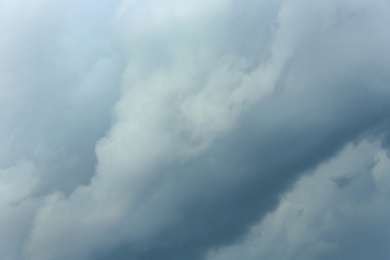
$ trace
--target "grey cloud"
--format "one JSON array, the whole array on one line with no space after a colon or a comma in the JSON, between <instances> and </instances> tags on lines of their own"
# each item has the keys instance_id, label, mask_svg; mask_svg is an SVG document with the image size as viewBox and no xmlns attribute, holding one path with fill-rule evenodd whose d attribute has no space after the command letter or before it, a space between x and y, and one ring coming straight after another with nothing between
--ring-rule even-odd
<instances>
[{"instance_id":1,"label":"grey cloud","mask_svg":"<svg viewBox=\"0 0 390 260\"><path fill-rule=\"evenodd\" d=\"M33 220L46 195L57 190L69 193L78 185L88 182L93 174L96 161L94 147L97 140L103 136L110 123L110 109L119 94L115 85L119 85L120 60L99 47L95 48L89 47L89 51L95 49L94 57L79 44L84 41L78 37L73 39L75 46L69 46L69 41L64 41L62 37L74 28L69 24L68 18L75 12L69 8L76 2L60 2L42 1L27 4L22 1L0 1L0 15L1 19L0 32L2 36L0 42L0 119L1 123L0 136L1 199L0 258L5 259L23 259L24 245L31 231ZM72 60L72 55L76 56L85 63ZM99 30L99 37L104 38L106 33Z\"/></svg>"},{"instance_id":2,"label":"grey cloud","mask_svg":"<svg viewBox=\"0 0 390 260\"><path fill-rule=\"evenodd\" d=\"M350 185L354 180L356 176L354 175L348 174L350 175L345 175L340 177L334 178L336 179L331 179L340 189L344 188Z\"/></svg>"},{"instance_id":3,"label":"grey cloud","mask_svg":"<svg viewBox=\"0 0 390 260\"><path fill-rule=\"evenodd\" d=\"M348 141L355 138L369 126L373 125L373 121L361 122L361 116L358 122L350 122L347 127L344 123L345 114L341 113L338 118L332 118L332 129L322 129L322 125L331 126L323 117L310 122L304 117L305 126L292 125L285 121L282 115L285 102L281 102L280 106L268 111L262 115L259 109L248 112L248 121L240 123L238 128L220 140L206 152L195 160L179 163L179 166L173 166L162 172L172 172L174 176L165 180L169 183L159 191L158 184L152 188L157 195L147 202L145 216L138 224L149 226L148 216L164 217L164 211L161 215L159 205L163 205L167 208L173 207L174 217L180 220L169 225L168 230L147 236L146 241L131 241L116 250L110 255L104 255L102 259L113 257L133 255L137 259L198 259L203 251L211 247L217 247L227 243L231 243L243 235L251 225L270 210L276 207L281 194L298 178L300 173L311 169L331 156ZM290 109L289 113L293 114L292 118L298 118L308 107ZM269 113L283 121L275 123L270 119L266 120ZM348 105L358 110L359 102L349 101ZM144 246L138 246L144 250L137 254L138 243ZM263 125L270 127L269 132L264 132ZM254 123L253 119L256 112L258 121ZM379 123L384 119L380 117L375 124ZM310 97L317 102L319 97ZM370 118L376 111L366 116Z\"/></svg>"},{"instance_id":4,"label":"grey cloud","mask_svg":"<svg viewBox=\"0 0 390 260\"><path fill-rule=\"evenodd\" d=\"M230 247L209 253L208 259L235 259L239 256L249 259L269 258L274 259L365 259L369 258L384 259L389 258L389 252L387 245L389 239L387 223L389 208L386 202L388 195L382 185L388 186L388 182L383 183L384 172L388 170L389 160L384 151L375 143L362 142L355 145L349 145L338 155L296 183L291 191L285 194L279 207L262 221L252 228L248 236L244 241ZM330 176L334 178L339 178L338 170L347 170L359 173L354 182L340 190L328 181Z\"/></svg>"},{"instance_id":5,"label":"grey cloud","mask_svg":"<svg viewBox=\"0 0 390 260\"><path fill-rule=\"evenodd\" d=\"M19 45L1 44L0 53L12 52L1 64L1 92L10 96L4 104L1 121L6 127L1 130L2 180L10 194L11 202L4 200L0 207L9 214L1 222L1 241L11 233L16 234L9 251L2 251L5 258L26 259L204 259L212 250L223 248L219 257L234 259L235 249L255 225L266 225L269 221L267 214L277 214L285 208L285 195L301 177L333 160L347 144L364 140L380 140L386 148L390 104L388 84L389 55L385 50L390 42L388 22L389 7L386 1L319 1L311 4L307 1L192 1L184 4L177 0L137 2L120 1L36 3L30 18L14 31ZM322 252L341 258L348 246L335 249L335 245L348 240L345 236L364 232L356 227L362 222L369 229L373 216L359 219L351 229L336 215L329 232L314 224L314 252L302 252L305 241L283 240L282 246L293 248L283 256L290 259L297 255L323 257ZM366 196L374 182L360 174L339 192L345 192L345 202ZM267 259L281 259L268 248L260 247L255 256L269 254ZM343 176L324 173L330 186L332 178L342 184ZM25 6L16 1L16 17L24 16ZM313 209L314 215L306 215L305 222L317 221L316 215L323 211ZM337 171L349 170L352 160L337 165ZM361 246L363 240L350 243L369 254L371 248ZM44 20L54 21L52 27L40 27ZM12 215L27 212L22 219L12 220ZM23 180L7 177L14 170ZM17 185L25 186L26 193L17 193ZM358 205L354 205L344 217L357 211ZM242 244L245 257L249 249ZM380 218L385 219L387 212L381 212ZM297 217L291 225L300 225ZM281 230L280 235L288 234L289 230ZM265 245L272 246L272 236ZM329 195L335 191L327 185ZM334 208L333 200L329 199L328 204ZM301 200L309 206L314 202ZM278 223L290 223L283 218ZM315 176L312 183L319 185Z\"/></svg>"}]
</instances>

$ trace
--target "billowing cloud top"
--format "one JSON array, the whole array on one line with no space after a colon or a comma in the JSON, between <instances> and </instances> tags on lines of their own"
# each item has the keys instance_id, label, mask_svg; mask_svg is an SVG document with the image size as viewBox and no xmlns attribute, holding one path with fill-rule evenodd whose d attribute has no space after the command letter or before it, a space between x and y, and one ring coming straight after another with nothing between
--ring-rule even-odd
<instances>
[{"instance_id":1,"label":"billowing cloud top","mask_svg":"<svg viewBox=\"0 0 390 260\"><path fill-rule=\"evenodd\" d=\"M390 145L390 2L386 0L274 0L246 0L242 1L192 0L99 1L0 0L0 258L20 260L111 259L155 260L318 259L390 259L390 217L390 160L388 156Z\"/></svg>"}]
</instances>

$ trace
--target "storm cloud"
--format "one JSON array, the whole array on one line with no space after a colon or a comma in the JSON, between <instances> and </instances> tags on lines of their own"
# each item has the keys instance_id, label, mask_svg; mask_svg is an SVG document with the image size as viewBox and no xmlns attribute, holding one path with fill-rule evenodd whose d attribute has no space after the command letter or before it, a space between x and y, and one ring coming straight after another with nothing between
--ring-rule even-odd
<instances>
[{"instance_id":1,"label":"storm cloud","mask_svg":"<svg viewBox=\"0 0 390 260\"><path fill-rule=\"evenodd\" d=\"M146 260L205 259L209 260L252 259L389 259L390 210L388 203L390 192L389 166L390 132L390 2L384 0L272 1L261 0L133 1L98 1L0 0L0 227L0 255L1 259L40 260L133 259Z\"/></svg>"}]
</instances>

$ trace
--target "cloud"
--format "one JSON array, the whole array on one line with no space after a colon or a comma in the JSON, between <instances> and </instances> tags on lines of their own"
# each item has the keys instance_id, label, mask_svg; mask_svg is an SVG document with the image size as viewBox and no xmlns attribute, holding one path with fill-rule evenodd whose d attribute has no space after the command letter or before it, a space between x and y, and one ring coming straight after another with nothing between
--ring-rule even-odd
<instances>
[{"instance_id":1,"label":"cloud","mask_svg":"<svg viewBox=\"0 0 390 260\"><path fill-rule=\"evenodd\" d=\"M357 247L368 254L371 248L359 246L366 240L354 241L344 247L337 244L347 243L349 234L361 234L360 223L372 232L386 236L387 231L375 232L382 222L371 229L369 224L375 217L386 219L387 211L377 212L382 206L380 200L370 205L373 215L362 216L350 227L342 220L361 212L360 204L354 203L344 215L335 213L331 222L324 224L317 218L325 209L315 207L307 187L318 185L328 178L323 193L329 196L325 204L336 210L334 192L344 193L345 205L369 192L378 193L372 186L377 178L385 180L382 162L369 169L362 164L379 152L381 162L386 161L384 151L373 145L363 145L346 150L347 160L339 152L351 143L377 141L386 150L390 102L388 83L389 55L385 50L390 42L388 24L389 4L385 1L320 1L312 4L307 1L189 1L103 1L35 2L30 9L20 1L3 1L4 22L14 29L9 37L1 43L0 51L6 58L0 62L1 122L5 127L0 130L2 160L0 184L9 195L0 206L8 213L1 221L1 241L11 233L16 234L2 257L6 259L171 259L229 259L238 254L249 257L266 256L270 259L319 256L350 257L345 251ZM254 246L251 241L238 242L259 227L280 234L284 255L274 252L271 244L280 237L254 235L264 246ZM335 174L332 169L363 169L362 173ZM309 213L297 213L290 208L297 203L304 205ZM361 152L359 164L353 164L354 149ZM317 221L321 223L310 228L311 236L306 236L306 225ZM313 243L312 252L304 251L308 243ZM291 223L292 229L276 228ZM5 35L7 28L1 27L0 32ZM378 244L387 240L377 237ZM313 177L302 177L314 171ZM286 218L291 211L294 219ZM19 177L8 177L10 172ZM292 240L283 236L299 237Z\"/></svg>"},{"instance_id":2,"label":"cloud","mask_svg":"<svg viewBox=\"0 0 390 260\"><path fill-rule=\"evenodd\" d=\"M210 251L207 259L220 260L241 257L245 259L258 259L262 258L273 259L366 259L372 257L379 259L387 259L390 253L387 246L389 239L389 230L386 224L390 211L387 203L388 197L388 187L384 188L382 185L388 186L388 182L383 182L383 173L388 171L389 161L385 151L381 149L377 143L369 143L365 141L354 145L350 144L339 154L332 159L301 179L295 184L293 189L284 195L278 208L273 212L268 214L263 221L252 227L250 233L244 241L222 249ZM355 178L348 185L341 188L333 183L333 178L340 179L346 174L354 174Z\"/></svg>"}]
</instances>

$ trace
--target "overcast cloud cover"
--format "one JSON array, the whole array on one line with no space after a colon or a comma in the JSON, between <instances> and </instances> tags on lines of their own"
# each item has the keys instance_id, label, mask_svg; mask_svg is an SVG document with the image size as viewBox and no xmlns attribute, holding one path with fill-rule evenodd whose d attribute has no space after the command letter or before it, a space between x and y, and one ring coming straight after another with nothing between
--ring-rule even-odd
<instances>
[{"instance_id":1,"label":"overcast cloud cover","mask_svg":"<svg viewBox=\"0 0 390 260\"><path fill-rule=\"evenodd\" d=\"M59 260L120 259L143 260L367 259L390 260L390 14L390 1L386 0L143 0L29 0L0 0L0 258L6 260Z\"/></svg>"}]
</instances>

